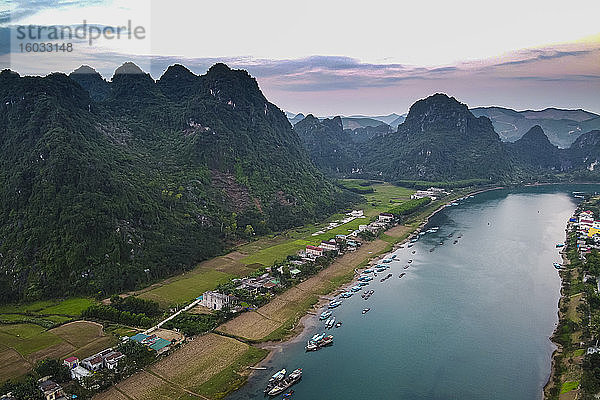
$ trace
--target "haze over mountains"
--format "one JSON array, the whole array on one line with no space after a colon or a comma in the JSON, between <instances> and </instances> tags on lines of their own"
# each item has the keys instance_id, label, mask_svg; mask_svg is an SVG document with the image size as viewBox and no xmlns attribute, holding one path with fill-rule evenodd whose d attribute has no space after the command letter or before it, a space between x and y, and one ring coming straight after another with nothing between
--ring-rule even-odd
<instances>
[{"instance_id":1,"label":"haze over mountains","mask_svg":"<svg viewBox=\"0 0 600 400\"><path fill-rule=\"evenodd\" d=\"M559 149L548 140L541 127L534 128L514 143L503 143L490 118L478 116L454 98L440 93L415 102L407 115L337 117L321 119L308 114L292 127L288 120L299 115L287 115L264 97L255 79L246 72L218 64L199 77L180 65L173 65L156 81L134 64L125 63L108 82L91 68L83 66L69 75L51 74L45 77L22 77L8 70L0 72L0 174L4 184L0 189L0 301L54 297L66 291L100 295L121 292L189 268L200 260L216 255L240 240L317 220L350 206L360 198L336 185L334 177L357 177L396 180L453 181L473 178L494 184L543 180L600 179L597 166L600 159L600 129L581 134L569 149ZM573 119L582 130L596 118L582 111L568 112L550 110L522 116L529 121ZM396 130L383 121L393 124L402 119Z\"/></svg>"},{"instance_id":2,"label":"haze over mountains","mask_svg":"<svg viewBox=\"0 0 600 400\"><path fill-rule=\"evenodd\" d=\"M491 120L495 130L499 135L502 141L513 142L520 138L535 125L541 126L552 143L562 148L567 148L583 133L596 129L600 129L600 115L580 109L576 110L571 110L552 108L536 111L532 110L516 111L508 108L491 106L493 107L477 107L469 110L476 116L486 116ZM384 124L389 125L391 130L395 130L406 119L406 114L399 115L395 113L386 116L377 116L355 115L347 117L341 116L344 128L352 130L369 126L374 127ZM301 113L297 114L287 113L290 123L294 125L306 116ZM318 117L322 120L326 117Z\"/></svg>"}]
</instances>

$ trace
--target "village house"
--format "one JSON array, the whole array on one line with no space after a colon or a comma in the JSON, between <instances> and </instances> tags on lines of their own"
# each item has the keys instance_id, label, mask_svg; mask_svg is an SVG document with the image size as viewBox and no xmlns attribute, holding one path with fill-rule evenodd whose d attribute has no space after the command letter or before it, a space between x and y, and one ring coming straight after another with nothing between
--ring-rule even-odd
<instances>
[{"instance_id":1,"label":"village house","mask_svg":"<svg viewBox=\"0 0 600 400\"><path fill-rule=\"evenodd\" d=\"M365 216L363 210L354 210L350 212L347 215L351 217L358 218Z\"/></svg>"},{"instance_id":2,"label":"village house","mask_svg":"<svg viewBox=\"0 0 600 400\"><path fill-rule=\"evenodd\" d=\"M81 365L87 370L96 372L103 368L114 369L118 362L125 357L121 352L115 351L112 347L104 350L81 361Z\"/></svg>"},{"instance_id":3,"label":"village house","mask_svg":"<svg viewBox=\"0 0 600 400\"><path fill-rule=\"evenodd\" d=\"M80 381L84 378L91 375L91 372L79 364L81 363L77 357L72 356L64 360L63 364L69 368L72 379L75 379Z\"/></svg>"},{"instance_id":4,"label":"village house","mask_svg":"<svg viewBox=\"0 0 600 400\"><path fill-rule=\"evenodd\" d=\"M430 189L424 190L419 190L415 192L415 193L411 195L411 199L419 199L429 197L433 201L446 194L448 193L443 190L443 189L432 187L428 188Z\"/></svg>"},{"instance_id":5,"label":"village house","mask_svg":"<svg viewBox=\"0 0 600 400\"><path fill-rule=\"evenodd\" d=\"M307 256L315 258L323 255L323 248L310 245L307 245L306 248L305 252Z\"/></svg>"},{"instance_id":6,"label":"village house","mask_svg":"<svg viewBox=\"0 0 600 400\"><path fill-rule=\"evenodd\" d=\"M130 337L129 336L129 340L137 342L142 344L157 352L158 355L168 350L174 341L170 341L159 337L156 334L148 335L142 333L138 333Z\"/></svg>"},{"instance_id":7,"label":"village house","mask_svg":"<svg viewBox=\"0 0 600 400\"><path fill-rule=\"evenodd\" d=\"M255 294L268 292L278 285L280 283L278 279L273 277L268 273L266 273L257 278L254 277L250 278L237 279L233 281L240 283L235 289L246 290Z\"/></svg>"},{"instance_id":8,"label":"village house","mask_svg":"<svg viewBox=\"0 0 600 400\"><path fill-rule=\"evenodd\" d=\"M67 398L61 386L53 381L48 378L50 377L45 377L38 380L38 387L42 392L46 400L66 400Z\"/></svg>"},{"instance_id":9,"label":"village house","mask_svg":"<svg viewBox=\"0 0 600 400\"><path fill-rule=\"evenodd\" d=\"M237 302L234 296L224 294L217 292L212 291L208 291L203 293L201 302L199 303L203 306L209 308L213 310L220 310L226 306L231 307Z\"/></svg>"},{"instance_id":10,"label":"village house","mask_svg":"<svg viewBox=\"0 0 600 400\"><path fill-rule=\"evenodd\" d=\"M393 214L389 213L380 213L378 217L378 221L383 222L392 222L394 218Z\"/></svg>"},{"instance_id":11,"label":"village house","mask_svg":"<svg viewBox=\"0 0 600 400\"><path fill-rule=\"evenodd\" d=\"M90 371L94 371L94 372L98 371L102 368L103 364L103 360L101 356L96 354L96 355L83 359L81 363L83 367Z\"/></svg>"},{"instance_id":12,"label":"village house","mask_svg":"<svg viewBox=\"0 0 600 400\"><path fill-rule=\"evenodd\" d=\"M336 242L332 240L328 241L322 241L319 247L323 249L323 250L332 251L336 251L338 250L338 246Z\"/></svg>"}]
</instances>

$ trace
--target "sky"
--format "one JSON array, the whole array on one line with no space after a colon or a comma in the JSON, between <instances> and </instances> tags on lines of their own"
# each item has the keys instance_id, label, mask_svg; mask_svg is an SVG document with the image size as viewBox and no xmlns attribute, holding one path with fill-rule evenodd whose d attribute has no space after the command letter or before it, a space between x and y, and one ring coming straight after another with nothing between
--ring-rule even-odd
<instances>
[{"instance_id":1,"label":"sky","mask_svg":"<svg viewBox=\"0 0 600 400\"><path fill-rule=\"evenodd\" d=\"M597 21L600 10L599 0L545 1L537 0L472 1L468 0L415 2L397 1L276 1L266 0L221 2L201 0L0 0L0 67L13 69L23 75L43 75L56 71L68 73L83 64L91 65L109 80L119 64L132 60L157 80L169 65L180 63L201 75L215 62L225 62L233 68L246 69L255 77L268 99L284 110L322 115L379 115L405 112L417 100L437 92L447 93L472 107L496 105L519 109L541 109L547 107L582 108L600 114L600 25ZM47 36L51 27L78 27L87 37L58 39ZM30 46L43 43L71 44L71 51L34 52ZM48 28L39 35L29 35L28 26ZM122 27L119 40L113 36Z\"/></svg>"}]
</instances>

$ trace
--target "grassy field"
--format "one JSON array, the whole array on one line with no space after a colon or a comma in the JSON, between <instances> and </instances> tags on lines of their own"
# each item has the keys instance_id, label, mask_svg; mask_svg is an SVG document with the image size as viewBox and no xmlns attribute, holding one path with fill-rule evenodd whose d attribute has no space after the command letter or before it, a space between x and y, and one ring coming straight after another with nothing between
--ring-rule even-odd
<instances>
[{"instance_id":1,"label":"grassy field","mask_svg":"<svg viewBox=\"0 0 600 400\"><path fill-rule=\"evenodd\" d=\"M376 215L382 212L386 212L391 208L399 203L409 200L411 195L415 192L415 190L396 186L389 183L373 183L371 186L376 192L364 195L366 203L357 208L361 208L365 211L365 215L372 216ZM357 186L360 180L350 179L345 179L340 181L344 186L351 187Z\"/></svg>"},{"instance_id":2,"label":"grassy field","mask_svg":"<svg viewBox=\"0 0 600 400\"><path fill-rule=\"evenodd\" d=\"M56 315L79 316L84 309L85 309L96 302L94 300L86 298L72 298L64 300L53 300L41 301L25 304L12 304L0 306L0 314L13 314L18 313L42 315Z\"/></svg>"},{"instance_id":3,"label":"grassy field","mask_svg":"<svg viewBox=\"0 0 600 400\"><path fill-rule=\"evenodd\" d=\"M560 393L561 394L567 393L579 387L579 381L569 381L563 383L561 388Z\"/></svg>"},{"instance_id":4,"label":"grassy field","mask_svg":"<svg viewBox=\"0 0 600 400\"><path fill-rule=\"evenodd\" d=\"M150 300L156 301L163 307L173 304L181 304L188 303L199 296L204 292L212 289L221 283L226 283L236 275L229 274L214 270L204 270L199 272L183 275L178 279L168 284L157 287L141 294L139 297Z\"/></svg>"},{"instance_id":5,"label":"grassy field","mask_svg":"<svg viewBox=\"0 0 600 400\"><path fill-rule=\"evenodd\" d=\"M21 375L31 369L32 365L39 360L47 357L60 358L75 354L81 358L86 357L114 344L117 339L112 336L106 336L103 332L101 326L95 323L83 321L77 321L48 330L38 325L32 324L10 324L0 325L0 381Z\"/></svg>"}]
</instances>

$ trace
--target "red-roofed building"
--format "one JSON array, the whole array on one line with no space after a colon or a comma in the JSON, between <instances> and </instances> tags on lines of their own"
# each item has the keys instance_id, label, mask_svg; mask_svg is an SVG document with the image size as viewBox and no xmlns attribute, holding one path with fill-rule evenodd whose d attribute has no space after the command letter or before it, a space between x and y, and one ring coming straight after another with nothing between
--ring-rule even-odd
<instances>
[{"instance_id":1,"label":"red-roofed building","mask_svg":"<svg viewBox=\"0 0 600 400\"><path fill-rule=\"evenodd\" d=\"M71 356L73 357L66 358L62 363L71 369L74 368L79 365L79 360L77 357Z\"/></svg>"},{"instance_id":2,"label":"red-roofed building","mask_svg":"<svg viewBox=\"0 0 600 400\"><path fill-rule=\"evenodd\" d=\"M311 245L307 245L306 248L306 252L307 256L314 257L319 257L323 255L324 250L320 247L316 247Z\"/></svg>"}]
</instances>

